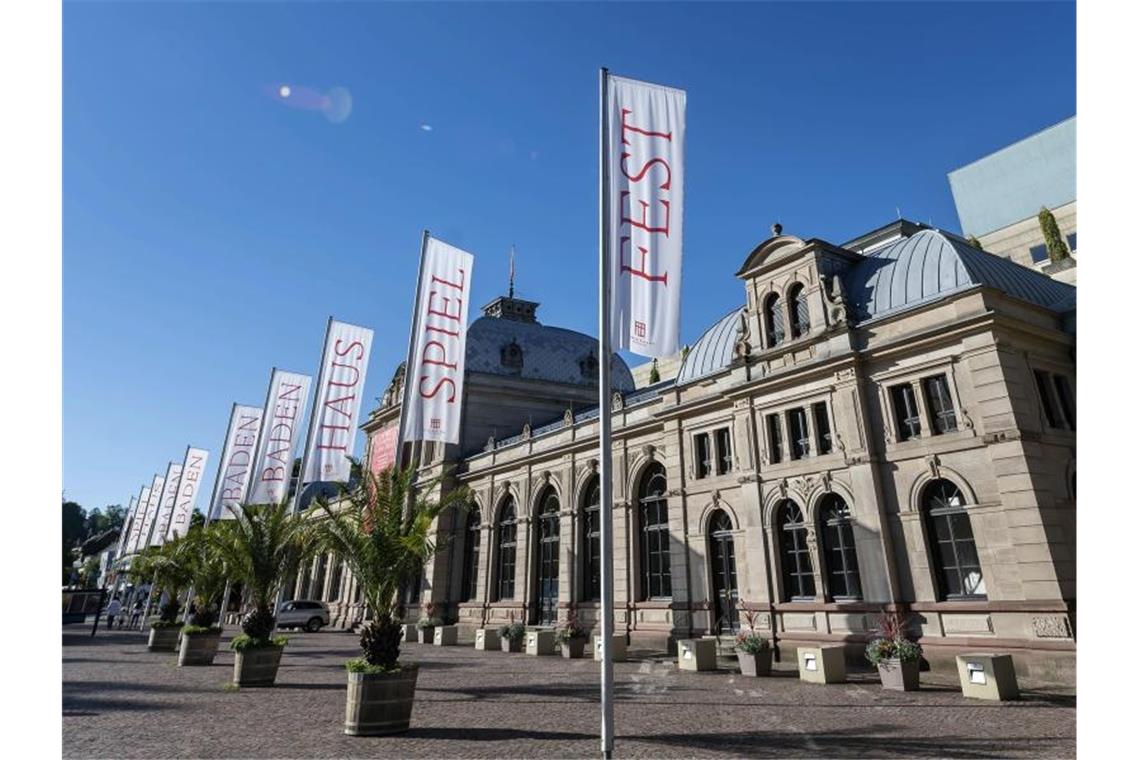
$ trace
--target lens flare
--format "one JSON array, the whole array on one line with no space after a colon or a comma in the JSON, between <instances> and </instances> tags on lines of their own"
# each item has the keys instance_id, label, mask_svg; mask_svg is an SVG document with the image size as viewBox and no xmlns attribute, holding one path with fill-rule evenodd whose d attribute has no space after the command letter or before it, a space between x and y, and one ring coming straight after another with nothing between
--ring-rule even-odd
<instances>
[{"instance_id":1,"label":"lens flare","mask_svg":"<svg viewBox=\"0 0 1140 760\"><path fill-rule=\"evenodd\" d=\"M321 112L329 122L336 124L343 123L351 114L353 101L350 93L346 88L339 86L334 87L325 92L307 86L279 83L266 87L266 93L274 100L293 109Z\"/></svg>"},{"instance_id":2,"label":"lens flare","mask_svg":"<svg viewBox=\"0 0 1140 760\"><path fill-rule=\"evenodd\" d=\"M278 92L281 98L288 98L291 93L291 88L287 85L281 85Z\"/></svg>"}]
</instances>

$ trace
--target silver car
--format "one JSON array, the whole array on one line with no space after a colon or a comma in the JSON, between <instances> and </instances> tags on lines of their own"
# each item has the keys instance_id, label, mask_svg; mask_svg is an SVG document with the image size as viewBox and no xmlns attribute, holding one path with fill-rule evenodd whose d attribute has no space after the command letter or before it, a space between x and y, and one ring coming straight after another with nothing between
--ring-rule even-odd
<instances>
[{"instance_id":1,"label":"silver car","mask_svg":"<svg viewBox=\"0 0 1140 760\"><path fill-rule=\"evenodd\" d=\"M330 614L327 605L322 601L294 600L282 604L278 610L277 617L277 627L282 628L303 628L309 632L318 632L322 626L330 625Z\"/></svg>"}]
</instances>

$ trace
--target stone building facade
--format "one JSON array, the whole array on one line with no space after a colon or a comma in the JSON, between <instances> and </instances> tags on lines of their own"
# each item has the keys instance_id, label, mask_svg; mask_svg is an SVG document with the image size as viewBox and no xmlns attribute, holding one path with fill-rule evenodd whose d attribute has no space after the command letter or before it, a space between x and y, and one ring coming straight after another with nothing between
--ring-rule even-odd
<instances>
[{"instance_id":1,"label":"stone building facade","mask_svg":"<svg viewBox=\"0 0 1140 760\"><path fill-rule=\"evenodd\" d=\"M956 235L900 221L846 246L786 235L778 229L746 256L738 272L743 302L710 327L688 352L675 378L637 389L624 365L615 365L613 465L616 625L635 645L665 649L672 640L753 626L769 635L780 653L802 642L844 642L857 658L884 608L909 613L932 666L942 667L962 650L1009 650L1025 672L1062 682L1072 681L1075 655L1075 288L971 247ZM550 353L548 330L531 315L516 321L490 312L470 328L465 415L479 430L458 446L425 446L413 452L426 474L443 473L472 489L474 506L439 518L442 548L406 600L412 618L430 601L444 618L471 627L517 621L552 626L574 610L584 626L598 626L596 385L587 372L592 342L552 335L566 350ZM297 585L316 582L344 625L362 615L348 572L328 571L328 557ZM373 442L398 419L401 372L364 427Z\"/></svg>"}]
</instances>

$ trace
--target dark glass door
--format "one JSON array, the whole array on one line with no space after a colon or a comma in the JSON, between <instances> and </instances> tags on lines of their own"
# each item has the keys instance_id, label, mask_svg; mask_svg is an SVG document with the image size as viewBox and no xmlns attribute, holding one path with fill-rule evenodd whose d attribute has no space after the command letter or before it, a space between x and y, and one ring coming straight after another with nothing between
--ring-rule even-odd
<instances>
[{"instance_id":1,"label":"dark glass door","mask_svg":"<svg viewBox=\"0 0 1140 760\"><path fill-rule=\"evenodd\" d=\"M559 575L559 507L557 498L552 492L545 500L538 522L538 559L537 606L536 623L540 625L553 625L557 619L557 614Z\"/></svg>"},{"instance_id":2,"label":"dark glass door","mask_svg":"<svg viewBox=\"0 0 1140 760\"><path fill-rule=\"evenodd\" d=\"M711 552L715 620L713 625L717 631L739 631L738 592L736 575L734 543L731 520L725 512L719 511L711 518L709 540Z\"/></svg>"}]
</instances>

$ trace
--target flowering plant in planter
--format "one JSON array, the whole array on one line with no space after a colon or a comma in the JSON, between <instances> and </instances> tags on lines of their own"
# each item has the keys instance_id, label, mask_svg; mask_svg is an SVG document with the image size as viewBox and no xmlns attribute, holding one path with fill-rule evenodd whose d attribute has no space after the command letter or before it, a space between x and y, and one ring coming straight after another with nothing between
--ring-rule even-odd
<instances>
[{"instance_id":1,"label":"flowering plant in planter","mask_svg":"<svg viewBox=\"0 0 1140 760\"><path fill-rule=\"evenodd\" d=\"M556 637L558 642L563 643L578 639L586 639L588 635L585 629L580 626L576 612L572 610L569 614L565 625L557 630Z\"/></svg>"},{"instance_id":2,"label":"flowering plant in planter","mask_svg":"<svg viewBox=\"0 0 1140 760\"><path fill-rule=\"evenodd\" d=\"M772 652L769 640L757 632L754 627L756 615L753 611L746 610L743 615L748 625L748 630L739 632L735 638L735 646L739 665L743 676L754 676L767 675L771 672Z\"/></svg>"},{"instance_id":3,"label":"flowering plant in planter","mask_svg":"<svg viewBox=\"0 0 1140 760\"><path fill-rule=\"evenodd\" d=\"M422 630L426 628L430 628L443 625L442 619L435 614L438 606L434 603L428 603L425 607L425 615L417 620L416 625L418 629Z\"/></svg>"},{"instance_id":4,"label":"flowering plant in planter","mask_svg":"<svg viewBox=\"0 0 1140 760\"><path fill-rule=\"evenodd\" d=\"M867 645L865 652L866 659L879 670L881 682L884 688L908 691L917 689L919 680L919 668L922 655L922 646L907 637L909 619L894 612L884 611L880 617L875 635Z\"/></svg>"},{"instance_id":5,"label":"flowering plant in planter","mask_svg":"<svg viewBox=\"0 0 1140 760\"><path fill-rule=\"evenodd\" d=\"M738 633L735 639L735 648L740 652L754 655L766 652L771 648L768 639L753 631L742 632Z\"/></svg>"},{"instance_id":6,"label":"flowering plant in planter","mask_svg":"<svg viewBox=\"0 0 1140 760\"><path fill-rule=\"evenodd\" d=\"M525 635L525 626L520 622L515 622L515 615L512 610L509 614L509 622L499 628L499 632L500 638L512 642L521 642Z\"/></svg>"}]
</instances>

